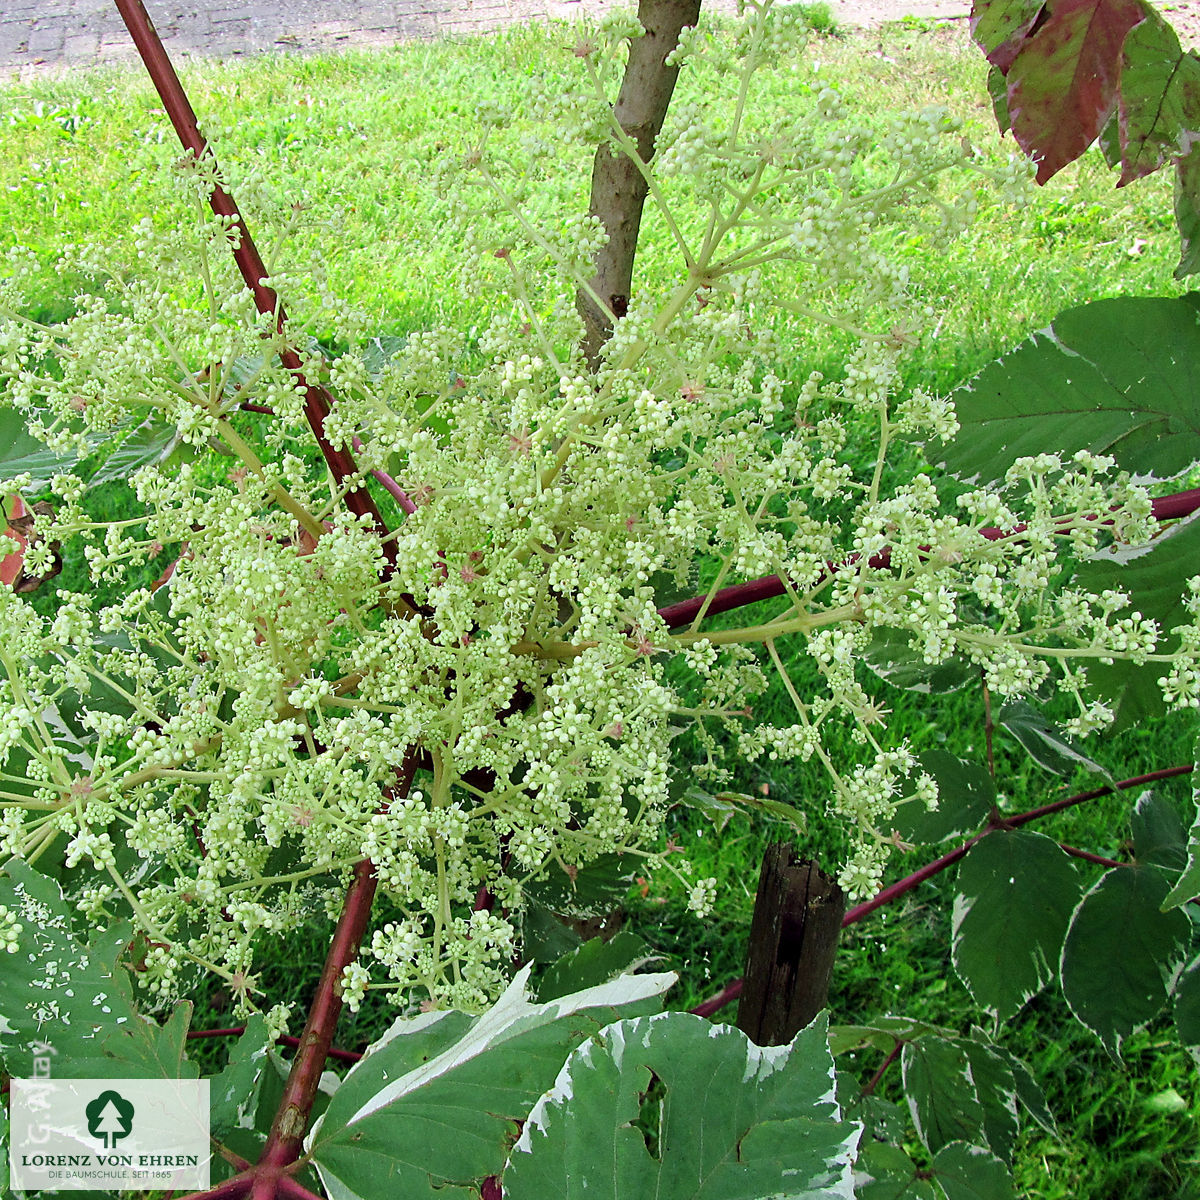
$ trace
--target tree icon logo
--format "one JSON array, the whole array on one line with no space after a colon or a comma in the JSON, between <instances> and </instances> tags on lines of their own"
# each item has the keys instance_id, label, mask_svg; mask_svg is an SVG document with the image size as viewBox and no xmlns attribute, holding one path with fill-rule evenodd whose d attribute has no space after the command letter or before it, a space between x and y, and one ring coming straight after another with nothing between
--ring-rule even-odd
<instances>
[{"instance_id":1,"label":"tree icon logo","mask_svg":"<svg viewBox=\"0 0 1200 1200\"><path fill-rule=\"evenodd\" d=\"M118 1140L129 1135L135 1110L133 1104L111 1088L103 1092L85 1107L88 1131L92 1136L102 1138L105 1149L112 1150Z\"/></svg>"}]
</instances>

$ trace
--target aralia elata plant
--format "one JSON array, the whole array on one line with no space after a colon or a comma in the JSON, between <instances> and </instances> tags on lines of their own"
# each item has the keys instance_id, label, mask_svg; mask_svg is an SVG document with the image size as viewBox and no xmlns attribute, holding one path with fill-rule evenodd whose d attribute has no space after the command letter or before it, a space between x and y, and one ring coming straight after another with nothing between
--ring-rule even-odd
<instances>
[{"instance_id":1,"label":"aralia elata plant","mask_svg":"<svg viewBox=\"0 0 1200 1200\"><path fill-rule=\"evenodd\" d=\"M1135 811L1135 866L1022 831L1034 819L1136 778L1018 814L1002 813L988 771L888 738L885 678L927 690L979 680L996 719L1051 764L1088 761L1071 740L1110 726L1135 684L1097 691L1093 673L1137 666L1176 708L1200 703L1200 581L1178 565L1191 546L1193 492L1154 498L1130 475L1149 473L1087 443L1012 455L979 485L894 469L915 443L954 466L958 422L949 402L900 386L899 365L920 320L885 233L899 218L948 238L970 221L982 189L1019 197L1026 164L989 165L940 109L854 125L832 89L807 97L781 122L763 121L754 102L761 73L805 40L797 11L751 2L729 35L704 33L697 0L651 0L576 37L572 88L528 96L562 153L594 161L591 214L546 220L526 201L538 178L493 157L485 112L475 149L442 169L461 193L462 286L492 286L508 300L482 335L441 328L385 342L326 290L299 319L280 300L304 287L259 253L139 0L117 0L186 152L177 172L201 214L189 229L137 227L128 264L102 246L67 249L62 271L97 282L69 320L47 327L22 315L31 255L10 254L0 292L8 541L0 600L0 934L7 949L0 1042L7 1072L22 1075L33 1037L54 1021L63 1075L196 1074L184 1054L188 991L204 971L223 978L249 1024L214 1087L215 1197L434 1195L647 1195L851 1195L858 1183L1003 1195L1020 1102L1049 1123L1029 1073L994 1043L897 1020L829 1031L818 1019L786 1047L760 1048L699 1014L657 1012L670 976L634 973L620 941L577 949L531 984L532 916L581 908L622 859L682 874L699 915L721 899L662 848L663 816L680 791L697 806L767 803L721 793L736 759L811 757L828 772L828 808L852 834L839 874L854 920L962 859L954 961L984 1010L1003 1020L1057 976L1073 1008L1113 1051L1173 993L1183 1039L1196 1032L1200 970L1185 967L1197 868L1166 808L1145 796ZM338 922L289 1073L267 1051L291 1016L259 991L255 949L295 931L316 911ZM357 1007L369 987L395 1002L397 1022L336 1088L323 1074L342 1005ZM170 568L109 606L63 590L50 617L25 597L76 546L96 582L115 587L165 553ZM856 340L839 377L792 379L782 368L789 326L828 321ZM676 247L680 272L664 294L631 285L644 204ZM877 1081L899 1060L928 1163L890 1144ZM1119 911L1154 953L1116 966L1127 992L1096 978L1090 953ZM128 477L140 515L98 528L81 501L90 484ZM833 1054L867 1045L882 1051L877 1078L833 1096ZM967 839L908 880L881 887L893 848ZM705 110L668 111L679 70L725 81ZM672 739L687 721L707 754L684 789L672 778ZM774 674L793 702L788 725L756 722L752 703ZM1143 614L1129 592L1157 592L1170 577L1169 620ZM1028 703L1053 693L1073 708L1063 734ZM802 685L790 676L782 648L799 646L811 666ZM828 733L849 727L860 756L839 761ZM1107 872L1089 888L1073 863L1083 857ZM804 813L774 801L771 812L801 825ZM66 889L40 869L58 860Z\"/></svg>"}]
</instances>

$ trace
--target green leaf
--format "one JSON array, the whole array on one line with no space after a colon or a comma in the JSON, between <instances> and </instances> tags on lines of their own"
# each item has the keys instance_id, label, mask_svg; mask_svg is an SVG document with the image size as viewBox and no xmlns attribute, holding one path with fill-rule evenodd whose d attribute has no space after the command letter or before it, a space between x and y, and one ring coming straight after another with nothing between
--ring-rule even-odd
<instances>
[{"instance_id":1,"label":"green leaf","mask_svg":"<svg viewBox=\"0 0 1200 1200\"><path fill-rule=\"evenodd\" d=\"M552 964L566 954L582 945L584 940L549 909L535 901L528 900L521 919L522 952L527 961L540 964Z\"/></svg>"},{"instance_id":2,"label":"green leaf","mask_svg":"<svg viewBox=\"0 0 1200 1200\"><path fill-rule=\"evenodd\" d=\"M479 1017L445 1011L398 1019L346 1076L305 1143L332 1200L385 1200L479 1196L477 1181L501 1171L518 1122L525 1119L537 1098L550 1087L573 1047L622 1015L622 1010L645 1011L674 980L674 975L629 975L607 984L540 1004L528 999L526 966L493 1007Z\"/></svg>"},{"instance_id":3,"label":"green leaf","mask_svg":"<svg viewBox=\"0 0 1200 1200\"><path fill-rule=\"evenodd\" d=\"M1063 943L1073 913L1080 900L1082 886L1075 865L1053 840L1036 833L993 831L976 843L960 864L952 923L952 958L955 969L977 1003L999 1023L1012 1017L1056 976Z\"/></svg>"},{"instance_id":4,"label":"green leaf","mask_svg":"<svg viewBox=\"0 0 1200 1200\"><path fill-rule=\"evenodd\" d=\"M909 1041L932 1035L943 1035L948 1032L941 1027L912 1019L887 1015L876 1019L870 1024L832 1026L829 1032L829 1042L831 1051L835 1056L867 1046L885 1053L891 1052L897 1041Z\"/></svg>"},{"instance_id":5,"label":"green leaf","mask_svg":"<svg viewBox=\"0 0 1200 1200\"><path fill-rule=\"evenodd\" d=\"M1150 789L1138 796L1132 818L1132 829L1135 857L1140 864L1159 866L1173 872L1182 871L1187 863L1187 834L1174 806Z\"/></svg>"},{"instance_id":6,"label":"green leaf","mask_svg":"<svg viewBox=\"0 0 1200 1200\"><path fill-rule=\"evenodd\" d=\"M942 449L927 445L927 451L961 479L998 483L1018 457L1041 453L1049 446L1066 457L1081 449L1113 455L1121 468L1146 478L1173 478L1190 468L1200 455L1200 392L1195 386L1196 363L1200 361L1200 327L1197 322L1197 296L1176 298L1119 298L1093 302L1061 312L1051 325L987 367L953 396L962 432Z\"/></svg>"},{"instance_id":7,"label":"green leaf","mask_svg":"<svg viewBox=\"0 0 1200 1200\"><path fill-rule=\"evenodd\" d=\"M1176 32L1152 8L1146 7L1146 19L1129 33L1124 46L1125 63L1121 74L1118 113L1122 171L1119 187L1153 172L1182 153L1200 126L1200 62L1193 52L1183 53Z\"/></svg>"},{"instance_id":8,"label":"green leaf","mask_svg":"<svg viewBox=\"0 0 1200 1200\"><path fill-rule=\"evenodd\" d=\"M591 987L606 983L624 973L631 974L647 964L661 960L641 938L627 931L620 931L608 942L599 937L591 939L564 955L549 967L538 986L537 995L539 1002L545 1002Z\"/></svg>"},{"instance_id":9,"label":"green leaf","mask_svg":"<svg viewBox=\"0 0 1200 1200\"><path fill-rule=\"evenodd\" d=\"M1096 554L1075 571L1071 586L1098 593L1109 588L1129 594L1132 608L1157 622L1163 634L1157 652L1170 654L1179 644L1169 631L1192 620L1185 606L1189 572L1179 570L1181 563L1200 561L1200 514L1175 522L1148 547L1130 552L1110 551ZM1117 715L1112 733L1161 714L1165 709L1159 680L1168 670L1162 662L1140 665L1117 661L1111 665L1097 663L1087 666L1089 685L1110 703Z\"/></svg>"},{"instance_id":10,"label":"green leaf","mask_svg":"<svg viewBox=\"0 0 1200 1200\"><path fill-rule=\"evenodd\" d=\"M1013 1078L1016 1097L1029 1115L1051 1136L1058 1137L1059 1131L1052 1112L1046 1102L1044 1094L1026 1063L1002 1046L991 1042L990 1047L991 1052L1001 1057L1009 1068Z\"/></svg>"},{"instance_id":11,"label":"green leaf","mask_svg":"<svg viewBox=\"0 0 1200 1200\"><path fill-rule=\"evenodd\" d=\"M722 833L732 816L745 811L742 807L725 796L712 795L697 787L689 787L672 797L676 803L681 803L697 811L712 821L717 833Z\"/></svg>"},{"instance_id":12,"label":"green leaf","mask_svg":"<svg viewBox=\"0 0 1200 1200\"><path fill-rule=\"evenodd\" d=\"M151 416L124 436L110 453L106 454L101 465L89 478L88 485L93 486L114 481L127 481L134 472L143 467L163 463L182 450L189 452L191 448L181 443L175 425Z\"/></svg>"},{"instance_id":13,"label":"green leaf","mask_svg":"<svg viewBox=\"0 0 1200 1200\"><path fill-rule=\"evenodd\" d=\"M759 1048L738 1030L683 1013L668 1013L616 1023L573 1053L550 1090L533 1109L503 1175L506 1200L621 1200L653 1196L661 1200L753 1200L770 1195L822 1200L853 1196L851 1162L859 1137L858 1125L843 1121L833 1094L833 1071L823 1018L801 1031L790 1046Z\"/></svg>"},{"instance_id":14,"label":"green leaf","mask_svg":"<svg viewBox=\"0 0 1200 1200\"><path fill-rule=\"evenodd\" d=\"M407 336L381 335L370 339L362 351L363 365L371 379L377 382L396 355L404 349L408 340Z\"/></svg>"},{"instance_id":15,"label":"green leaf","mask_svg":"<svg viewBox=\"0 0 1200 1200\"><path fill-rule=\"evenodd\" d=\"M1024 701L1006 704L997 714L996 724L1011 733L1037 763L1055 774L1069 776L1080 767L1102 776L1109 784L1113 782L1107 770L1077 749L1063 733L1039 711Z\"/></svg>"},{"instance_id":16,"label":"green leaf","mask_svg":"<svg viewBox=\"0 0 1200 1200\"><path fill-rule=\"evenodd\" d=\"M1012 1200L1014 1194L1011 1177L1003 1162L981 1147L957 1141L941 1149L933 1158L933 1171L948 1200Z\"/></svg>"},{"instance_id":17,"label":"green leaf","mask_svg":"<svg viewBox=\"0 0 1200 1200\"><path fill-rule=\"evenodd\" d=\"M968 1063L972 1080L984 1114L984 1141L989 1149L1006 1164L1011 1166L1014 1148L1020 1131L1018 1118L1016 1086L1013 1073L1006 1059L988 1039L984 1031L973 1027L972 1036L959 1039Z\"/></svg>"},{"instance_id":18,"label":"green leaf","mask_svg":"<svg viewBox=\"0 0 1200 1200\"><path fill-rule=\"evenodd\" d=\"M893 823L896 830L905 842L929 845L976 832L989 815L996 800L995 784L987 770L978 764L968 763L942 750L930 750L919 756L920 767L933 777L937 784L939 795L938 807L932 811L926 810L920 801L909 801L897 810Z\"/></svg>"},{"instance_id":19,"label":"green leaf","mask_svg":"<svg viewBox=\"0 0 1200 1200\"><path fill-rule=\"evenodd\" d=\"M137 1013L127 973L117 962L130 940L132 930L126 922L98 932L86 949L73 934L70 910L57 883L16 858L0 869L0 901L22 924L19 953L6 956L0 976L0 1059L11 1076L33 1077L32 1061L36 1054L49 1055L52 1075L64 1078L195 1078L199 1071L185 1057L185 1040L191 1004L180 1004L162 1028Z\"/></svg>"},{"instance_id":20,"label":"green leaf","mask_svg":"<svg viewBox=\"0 0 1200 1200\"><path fill-rule=\"evenodd\" d=\"M1182 874L1176 881L1165 901L1165 906L1178 907L1191 901L1200 895L1200 785L1193 784L1193 799L1196 805L1196 814L1188 836L1187 849L1187 862ZM1200 757L1200 743L1194 750L1194 757ZM1200 778L1200 775L1194 775L1193 780Z\"/></svg>"},{"instance_id":21,"label":"green leaf","mask_svg":"<svg viewBox=\"0 0 1200 1200\"><path fill-rule=\"evenodd\" d=\"M1179 1038L1185 1045L1200 1046L1200 956L1196 957L1182 974L1176 986L1173 1015Z\"/></svg>"},{"instance_id":22,"label":"green leaf","mask_svg":"<svg viewBox=\"0 0 1200 1200\"><path fill-rule=\"evenodd\" d=\"M856 1164L855 1200L935 1200L937 1194L931 1183L920 1174L917 1166L905 1152L896 1146L877 1142L865 1142Z\"/></svg>"},{"instance_id":23,"label":"green leaf","mask_svg":"<svg viewBox=\"0 0 1200 1200\"><path fill-rule=\"evenodd\" d=\"M525 895L554 913L578 917L603 915L619 905L626 895L634 873L634 856L624 857L616 852L601 856L571 876L555 866L550 866L547 876L526 882L523 888Z\"/></svg>"},{"instance_id":24,"label":"green leaf","mask_svg":"<svg viewBox=\"0 0 1200 1200\"><path fill-rule=\"evenodd\" d=\"M972 37L984 52L989 62L1006 72L1021 43L1038 17L1042 7L1042 0L976 0L971 9L970 22Z\"/></svg>"},{"instance_id":25,"label":"green leaf","mask_svg":"<svg viewBox=\"0 0 1200 1200\"><path fill-rule=\"evenodd\" d=\"M1173 273L1176 279L1181 279L1200 271L1200 147L1194 146L1188 153L1177 160L1174 188L1174 213L1181 240L1180 259Z\"/></svg>"},{"instance_id":26,"label":"green leaf","mask_svg":"<svg viewBox=\"0 0 1200 1200\"><path fill-rule=\"evenodd\" d=\"M943 694L955 691L979 677L978 668L960 659L951 659L939 664L926 663L921 654L912 648L910 635L900 630L883 628L876 631L871 642L862 654L862 660L874 673L895 687L924 694Z\"/></svg>"},{"instance_id":27,"label":"green leaf","mask_svg":"<svg viewBox=\"0 0 1200 1200\"><path fill-rule=\"evenodd\" d=\"M252 1129L262 1079L269 1065L267 1060L272 1044L263 1015L256 1013L251 1016L243 1033L229 1051L227 1062L222 1071L210 1080L210 1134L220 1141L234 1129Z\"/></svg>"},{"instance_id":28,"label":"green leaf","mask_svg":"<svg viewBox=\"0 0 1200 1200\"><path fill-rule=\"evenodd\" d=\"M1125 1037L1153 1019L1167 998L1167 981L1175 977L1190 939L1191 923L1179 910L1161 911L1169 888L1162 874L1153 867L1112 868L1085 896L1074 913L1062 952L1061 971L1064 995L1074 1015L1099 1038L1115 1058Z\"/></svg>"},{"instance_id":29,"label":"green leaf","mask_svg":"<svg viewBox=\"0 0 1200 1200\"><path fill-rule=\"evenodd\" d=\"M25 415L11 408L0 407L0 478L10 478L29 473L35 488L49 483L53 476L70 470L80 461L77 455L60 456L53 453L26 432ZM99 445L106 435L94 434L89 436L89 443Z\"/></svg>"},{"instance_id":30,"label":"green leaf","mask_svg":"<svg viewBox=\"0 0 1200 1200\"><path fill-rule=\"evenodd\" d=\"M904 1090L918 1135L929 1150L935 1153L951 1142L961 1140L973 1142L981 1140L985 1121L984 1111L971 1078L967 1057L957 1041L939 1037L927 1037L906 1044L901 1056Z\"/></svg>"}]
</instances>

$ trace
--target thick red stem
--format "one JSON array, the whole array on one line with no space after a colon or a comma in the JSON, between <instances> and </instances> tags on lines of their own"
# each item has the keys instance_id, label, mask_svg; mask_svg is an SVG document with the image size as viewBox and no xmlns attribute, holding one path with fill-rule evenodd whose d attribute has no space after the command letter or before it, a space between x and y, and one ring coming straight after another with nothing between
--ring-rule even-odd
<instances>
[{"instance_id":1,"label":"thick red stem","mask_svg":"<svg viewBox=\"0 0 1200 1200\"><path fill-rule=\"evenodd\" d=\"M363 860L354 868L354 880L347 894L341 917L328 951L325 964L292 1067L264 1150L259 1160L259 1167L282 1169L297 1159L342 1006L341 979L343 969L353 961L366 928L377 886L377 880L371 860Z\"/></svg>"},{"instance_id":2,"label":"thick red stem","mask_svg":"<svg viewBox=\"0 0 1200 1200\"><path fill-rule=\"evenodd\" d=\"M323 1198L308 1190L287 1174L279 1177L277 1189L278 1195L293 1200L323 1200Z\"/></svg>"},{"instance_id":3,"label":"thick red stem","mask_svg":"<svg viewBox=\"0 0 1200 1200\"><path fill-rule=\"evenodd\" d=\"M249 1196L254 1177L253 1169L249 1172L244 1172L229 1179L207 1191L192 1193L180 1198L180 1200L242 1200Z\"/></svg>"},{"instance_id":4,"label":"thick red stem","mask_svg":"<svg viewBox=\"0 0 1200 1200\"><path fill-rule=\"evenodd\" d=\"M181 143L197 162L206 160L215 163L215 156L199 129L196 115L148 14L142 0L115 0L116 7L125 23ZM287 316L274 289L269 286L267 269L232 196L218 184L210 194L210 207L238 236L233 252L235 261L260 313L273 316L278 332L283 333ZM339 487L345 479L359 472L352 456L345 448L335 448L324 435L324 425L331 406L331 397L325 389L304 379L299 354L289 345L279 353L284 366L304 390L306 417L328 466ZM381 537L387 532L375 502L363 487L347 493L346 506L357 516L368 515ZM390 566L394 564L395 549L392 542L383 543Z\"/></svg>"},{"instance_id":5,"label":"thick red stem","mask_svg":"<svg viewBox=\"0 0 1200 1200\"><path fill-rule=\"evenodd\" d=\"M723 1007L741 996L745 980L739 978L729 984L713 997L690 1010L692 1014L704 1017L712 1016Z\"/></svg>"}]
</instances>

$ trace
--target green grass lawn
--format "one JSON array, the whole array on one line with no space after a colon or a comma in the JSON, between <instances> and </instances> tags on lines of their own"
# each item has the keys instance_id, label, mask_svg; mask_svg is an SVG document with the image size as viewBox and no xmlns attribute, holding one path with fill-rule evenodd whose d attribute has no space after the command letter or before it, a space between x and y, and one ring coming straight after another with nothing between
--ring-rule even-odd
<instances>
[{"instance_id":1,"label":"green grass lawn","mask_svg":"<svg viewBox=\"0 0 1200 1200\"><path fill-rule=\"evenodd\" d=\"M380 332L404 334L443 320L466 328L488 317L488 298L456 288L458 244L441 233L452 214L433 168L471 143L481 105L510 100L522 77L568 70L570 34L554 28L514 30L491 39L412 46L385 52L188 65L182 76L247 212L285 211L290 220L268 263L303 265L319 248L333 289L370 315ZM1119 191L1098 158L1091 154L1018 209L986 206L973 230L950 244L899 228L895 233L921 298L940 314L908 365L909 381L944 392L1065 307L1102 296L1179 293L1171 274L1177 252L1168 181L1153 178ZM43 320L64 315L86 280L62 280L48 266L62 242L122 243L143 216L167 228L183 210L159 168L179 154L151 87L136 70L101 70L0 89L0 248L31 246L47 265L32 303ZM1001 1033L1004 1043L1031 1063L1061 1121L1061 1138L1027 1130L1016 1169L1022 1195L1048 1198L1162 1200L1200 1198L1200 1095L1191 1058L1173 1046L1165 1023L1132 1038L1122 1063L1111 1062L1053 996L1044 996ZM804 57L774 73L765 103L784 107L796 96L833 83L862 112L942 103L962 115L981 154L997 160L1011 149L995 133L984 86L985 66L960 29L901 25L853 37L817 37ZM675 833L702 874L716 874L721 884L719 911L703 923L687 915L684 891L669 877L647 879L629 895L629 922L682 972L675 1003L691 1006L740 972L761 851L780 829L737 817L720 833L695 814L679 814ZM845 937L831 999L835 1023L895 1012L965 1031L977 1014L948 962L953 875L925 885L890 912L869 918ZM890 731L976 759L982 752L981 698L970 691L930 701L897 693ZM843 849L841 834L821 817L825 782L811 765L780 763L745 768L737 786L812 807L804 851L832 867ZM1095 751L1117 778L1191 759L1191 731L1165 725L1130 731ZM1096 852L1119 855L1134 797L1124 795L1072 810L1043 830ZM272 999L305 999L323 958L325 929L314 926L310 942L275 952L263 971ZM1046 774L1001 740L997 744L1002 792L1014 812L1047 801L1071 783ZM541 162L535 205L544 214L584 209L589 163ZM817 330L792 347L798 375L838 360L838 338ZM341 1045L360 1046L380 1032L388 1015L369 1004L338 1032ZM651 221L638 269L651 280L668 270L665 232ZM219 986L198 992L195 1028L228 1024L227 999ZM518 122L506 133L516 173L530 128ZM710 81L685 76L677 103L702 96ZM121 512L130 502L113 486L91 502ZM1185 781L1164 788L1186 816L1191 794ZM916 855L892 865L896 875L921 863ZM764 699L764 715L787 700L773 692ZM198 1054L217 1062L218 1045L204 1042ZM896 1078L884 1093L899 1099Z\"/></svg>"}]
</instances>

